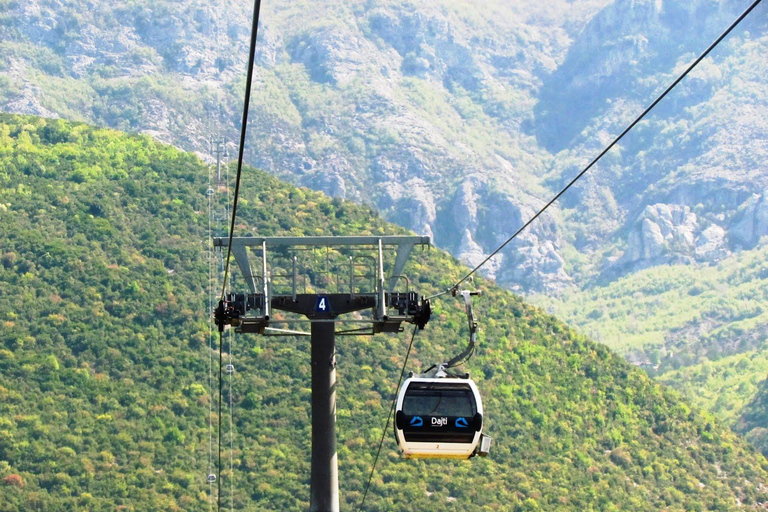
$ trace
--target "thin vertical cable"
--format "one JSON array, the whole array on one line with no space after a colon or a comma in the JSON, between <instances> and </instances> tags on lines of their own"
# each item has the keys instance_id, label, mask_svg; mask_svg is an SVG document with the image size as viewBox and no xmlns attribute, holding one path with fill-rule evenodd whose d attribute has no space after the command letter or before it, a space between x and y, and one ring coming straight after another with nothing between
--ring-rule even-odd
<instances>
[{"instance_id":1,"label":"thin vertical cable","mask_svg":"<svg viewBox=\"0 0 768 512\"><path fill-rule=\"evenodd\" d=\"M214 325L213 320L215 291L214 288L214 252L212 243L213 239L213 217L214 213L213 204L214 197L212 185L211 170L209 166L208 181L208 187L206 191L208 207L208 303L209 332L208 334L209 344L208 350L209 368L209 418L209 454L207 479L209 488L209 512L212 512L213 506L213 482L209 479L213 472L213 359L213 341Z\"/></svg>"},{"instance_id":2,"label":"thin vertical cable","mask_svg":"<svg viewBox=\"0 0 768 512\"><path fill-rule=\"evenodd\" d=\"M222 374L223 352L223 333L219 332L219 384L218 407L218 467L217 490L217 510L221 512L221 506L222 490L221 485L222 480L221 476L222 468L222 429L222 403L223 381Z\"/></svg>"},{"instance_id":3,"label":"thin vertical cable","mask_svg":"<svg viewBox=\"0 0 768 512\"><path fill-rule=\"evenodd\" d=\"M220 332L219 341L219 390L218 409L219 413L218 418L218 466L219 470L218 491L218 512L221 512L221 502L222 492L221 483L222 461L222 420L223 386L222 365L223 367L223 349L224 345L223 334ZM234 227L235 219L234 215L230 213L229 206L231 203L231 194L230 183L229 166L225 165L225 172L226 208L226 225L230 225L229 237L231 238ZM228 283L226 279L226 267L228 261L225 265L225 273L224 288L222 292L222 297L227 289ZM237 203L237 191L234 198ZM239 176L238 178L238 187L239 185ZM230 257L228 253L227 259Z\"/></svg>"},{"instance_id":4,"label":"thin vertical cable","mask_svg":"<svg viewBox=\"0 0 768 512\"><path fill-rule=\"evenodd\" d=\"M235 371L233 361L234 344L235 336L234 331L230 328L229 335L229 364L228 368L229 380L229 421L230 443L230 511L234 511L234 429L235 427L233 413L234 409L233 404L233 395L234 391L233 382Z\"/></svg>"}]
</instances>

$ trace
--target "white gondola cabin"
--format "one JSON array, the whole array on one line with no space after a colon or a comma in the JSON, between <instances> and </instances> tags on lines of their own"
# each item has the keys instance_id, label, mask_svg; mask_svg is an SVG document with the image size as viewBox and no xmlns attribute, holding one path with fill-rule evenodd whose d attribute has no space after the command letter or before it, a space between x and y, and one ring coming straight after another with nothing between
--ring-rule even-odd
<instances>
[{"instance_id":1,"label":"white gondola cabin","mask_svg":"<svg viewBox=\"0 0 768 512\"><path fill-rule=\"evenodd\" d=\"M406 458L452 458L467 459L477 454L486 455L490 438L482 436L483 424L483 409L482 402L477 386L470 378L437 377L410 377L402 385L396 404L395 429L398 447Z\"/></svg>"}]
</instances>

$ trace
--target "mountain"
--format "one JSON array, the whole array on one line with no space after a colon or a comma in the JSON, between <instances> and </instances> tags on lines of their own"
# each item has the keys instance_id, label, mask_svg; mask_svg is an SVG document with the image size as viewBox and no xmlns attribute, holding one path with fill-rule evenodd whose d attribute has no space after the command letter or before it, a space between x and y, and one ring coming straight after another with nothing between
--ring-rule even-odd
<instances>
[{"instance_id":1,"label":"mountain","mask_svg":"<svg viewBox=\"0 0 768 512\"><path fill-rule=\"evenodd\" d=\"M764 82L766 37L765 6L760 6L622 142L621 147L564 201L566 215L580 221L578 230L570 236L579 250L593 256L603 282L632 271L666 263L714 263L741 249L752 249L766 232L762 220L762 199L766 185L765 144L768 128L761 114L768 104ZM613 134L617 134L747 6L706 0L694 2L615 2L593 19L569 51L569 55L542 90L542 99L537 105L539 139L564 159L592 153ZM553 169L552 177L559 184L569 177Z\"/></svg>"},{"instance_id":2,"label":"mountain","mask_svg":"<svg viewBox=\"0 0 768 512\"><path fill-rule=\"evenodd\" d=\"M484 2L482 9L464 0L396 1L363 0L263 5L246 161L282 179L374 207L387 219L418 233L432 235L436 244L467 264L478 263L550 198L664 89L749 4L740 0L607 0ZM768 234L766 83L766 4L762 4L630 134L538 221L485 267L484 272L504 287L518 291L647 368L681 390L698 405L712 404L684 376L705 374L707 362L738 364L758 353L768 330L761 305L739 295L764 284L752 262L763 255L761 238ZM227 161L238 138L252 4L245 2L61 2L4 0L0 14L0 111L73 119L148 135L213 160L220 140ZM750 363L749 385L733 396L746 405L765 376ZM721 421L734 425L731 405L717 408ZM738 388L742 379L732 372L727 388Z\"/></svg>"},{"instance_id":3,"label":"mountain","mask_svg":"<svg viewBox=\"0 0 768 512\"><path fill-rule=\"evenodd\" d=\"M340 197L371 203L388 218L423 234L434 235L438 244L471 261L478 259L512 228L509 224L527 217L547 194L534 176L543 172L548 156L520 126L531 115L541 75L550 72L564 53L569 38L605 1L506 4L494 1L478 16L467 2L332 2L320 9L298 1L286 6L266 4L262 16L252 110L252 134L247 143L247 161L283 178ZM251 5L246 2L214 4L207 3L135 2L119 8L105 2L32 3L10 3L3 16L0 74L4 81L0 103L5 111L76 119L125 130L145 132L186 149L209 153L211 139L238 140ZM555 245L542 242L553 237L554 219L526 236L527 256L507 255L510 281L556 286L565 278ZM558 267L544 279L536 269Z\"/></svg>"},{"instance_id":4,"label":"mountain","mask_svg":"<svg viewBox=\"0 0 768 512\"><path fill-rule=\"evenodd\" d=\"M1 115L0 122L0 221L3 225L0 276L0 397L0 510L39 509L205 510L208 506L209 453L215 397L218 348L209 320L210 278L208 200L224 204L227 186L210 186L211 168L192 156L142 136L129 136L68 121ZM478 354L468 365L483 392L494 449L490 457L469 462L407 461L397 458L393 441L388 438L367 503L375 510L423 509L439 503L464 510L724 510L759 509L768 499L763 490L768 472L765 459L710 417L690 408L676 393L656 383L603 346L590 341L510 293L480 279L474 283L486 293L477 303L482 332ZM308 501L309 368L306 339L240 336L221 346L237 370L225 384L223 502L241 508L301 510ZM372 338L345 338L339 345L339 449L342 499L346 508L358 505L408 342L405 336L379 335ZM381 220L368 208L293 187L252 169L245 170L237 235L396 234L406 232ZM461 305L452 298L436 299L434 317L417 339L411 360L415 370L459 350L467 333ZM466 270L440 250L415 254L405 270L420 293L430 294L448 287Z\"/></svg>"},{"instance_id":5,"label":"mountain","mask_svg":"<svg viewBox=\"0 0 768 512\"><path fill-rule=\"evenodd\" d=\"M262 13L247 160L277 176L340 197L371 204L391 220L434 239L465 262L478 262L522 223L658 93L693 56L703 50L746 5L717 1L585 0L577 2L490 2L481 11L464 1L394 2L331 2L320 9L302 2L266 5ZM764 231L762 224L750 225L750 201L759 203L764 191L765 121L765 7L761 6L651 116L553 211L494 260L488 272L501 283L524 290L547 291L584 286L608 269L615 275L669 261L711 261L739 247L751 247ZM3 16L0 103L5 111L72 118L126 130L145 132L186 149L211 153L211 140L236 141L239 128L251 4L243 2L222 4L136 1L120 8L105 2L31 3L9 2Z\"/></svg>"}]
</instances>

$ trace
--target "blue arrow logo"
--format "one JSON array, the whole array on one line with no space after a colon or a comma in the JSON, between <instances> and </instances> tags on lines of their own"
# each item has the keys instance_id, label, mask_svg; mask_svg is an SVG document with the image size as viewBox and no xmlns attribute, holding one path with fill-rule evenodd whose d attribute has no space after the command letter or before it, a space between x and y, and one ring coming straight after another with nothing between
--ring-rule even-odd
<instances>
[{"instance_id":1,"label":"blue arrow logo","mask_svg":"<svg viewBox=\"0 0 768 512\"><path fill-rule=\"evenodd\" d=\"M467 419L463 418L464 417L460 417L455 420L455 427L460 428L467 428L469 427Z\"/></svg>"},{"instance_id":2,"label":"blue arrow logo","mask_svg":"<svg viewBox=\"0 0 768 512\"><path fill-rule=\"evenodd\" d=\"M423 420L420 416L415 416L411 418L409 425L413 427L422 427L423 425Z\"/></svg>"}]
</instances>

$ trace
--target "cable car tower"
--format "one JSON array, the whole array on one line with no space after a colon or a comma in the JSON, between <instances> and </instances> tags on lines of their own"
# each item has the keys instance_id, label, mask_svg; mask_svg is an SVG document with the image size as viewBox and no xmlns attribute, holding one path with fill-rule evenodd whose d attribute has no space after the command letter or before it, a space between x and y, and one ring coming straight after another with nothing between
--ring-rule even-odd
<instances>
[{"instance_id":1,"label":"cable car tower","mask_svg":"<svg viewBox=\"0 0 768 512\"><path fill-rule=\"evenodd\" d=\"M311 336L311 398L312 444L310 490L310 512L339 512L338 469L336 446L336 380L335 339L337 335L366 335L401 332L404 321L423 328L430 318L431 310L429 301L420 298L402 272L414 246L428 247L431 241L425 236L353 236L349 237L232 237L231 250L247 287L247 292L228 294L216 310L216 322L220 331L229 325L238 332L277 336ZM275 327L282 324L292 325L310 323L310 332ZM293 318L277 320L271 313L276 310L293 314ZM230 239L214 238L214 247L227 248ZM360 327L336 331L336 325L350 322ZM352 313L356 316L350 320L338 318ZM259 259L259 266L251 263Z\"/></svg>"}]
</instances>

